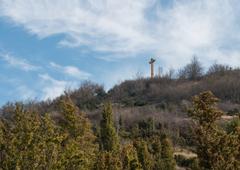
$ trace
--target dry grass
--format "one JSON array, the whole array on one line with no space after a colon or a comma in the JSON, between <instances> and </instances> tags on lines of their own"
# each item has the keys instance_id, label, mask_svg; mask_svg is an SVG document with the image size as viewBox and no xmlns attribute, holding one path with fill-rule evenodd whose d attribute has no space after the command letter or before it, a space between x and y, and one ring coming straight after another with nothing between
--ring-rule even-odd
<instances>
[{"instance_id":1,"label":"dry grass","mask_svg":"<svg viewBox=\"0 0 240 170\"><path fill-rule=\"evenodd\" d=\"M233 120L233 119L238 117L239 116L234 116L224 115L220 118L223 120L228 121Z\"/></svg>"},{"instance_id":2,"label":"dry grass","mask_svg":"<svg viewBox=\"0 0 240 170\"><path fill-rule=\"evenodd\" d=\"M194 158L198 157L196 156L198 155L189 150L182 148L175 148L174 156L175 155L179 155L183 156L188 159Z\"/></svg>"}]
</instances>

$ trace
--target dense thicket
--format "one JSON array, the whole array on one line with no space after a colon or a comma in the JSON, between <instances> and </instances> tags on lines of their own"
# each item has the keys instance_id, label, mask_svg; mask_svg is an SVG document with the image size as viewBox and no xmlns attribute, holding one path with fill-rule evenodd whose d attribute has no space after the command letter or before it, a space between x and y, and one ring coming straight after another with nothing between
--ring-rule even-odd
<instances>
[{"instance_id":1,"label":"dense thicket","mask_svg":"<svg viewBox=\"0 0 240 170\"><path fill-rule=\"evenodd\" d=\"M84 114L78 111L78 108L74 106L70 99L65 99L59 103L61 118L58 123L55 121L47 114L43 116L23 109L22 105L16 105L11 120L1 119L1 134L0 139L1 143L0 160L0 168L5 170L18 169L28 170L33 169L91 169L95 160L96 154L98 147L95 141L95 137L91 128L91 124Z\"/></svg>"},{"instance_id":2,"label":"dense thicket","mask_svg":"<svg viewBox=\"0 0 240 170\"><path fill-rule=\"evenodd\" d=\"M7 170L13 170L17 169L21 170L44 169L55 170L53 169L74 170L141 170L149 170L162 168L171 170L175 168L175 163L173 157L173 149L170 141L166 136L162 139L159 137L154 140L150 140L154 133L150 133L146 138L139 135L135 137L126 139L121 138L117 133L113 120L113 115L111 103L104 105L102 113L102 120L98 129L94 132L90 122L84 113L80 112L69 97L66 97L61 99L57 106L58 108L58 115L54 117L48 114L40 114L27 110L20 104L16 104L12 113L11 118L7 119L1 116L0 123L0 169Z\"/></svg>"}]
</instances>

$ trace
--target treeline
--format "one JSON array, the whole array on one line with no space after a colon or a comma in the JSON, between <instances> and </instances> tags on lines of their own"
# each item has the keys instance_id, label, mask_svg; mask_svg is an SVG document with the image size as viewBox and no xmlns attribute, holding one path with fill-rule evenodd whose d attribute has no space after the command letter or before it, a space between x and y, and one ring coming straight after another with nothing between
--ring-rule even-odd
<instances>
[{"instance_id":1,"label":"treeline","mask_svg":"<svg viewBox=\"0 0 240 170\"><path fill-rule=\"evenodd\" d=\"M93 127L84 113L80 112L78 108L69 97L64 97L57 104L57 112L55 115L51 114L39 114L35 112L27 110L20 104L16 104L12 113L8 118L4 117L0 117L0 169L7 170L13 170L17 169L22 170L43 169L90 170L139 170L164 169L175 170L175 161L173 157L173 148L170 139L160 131L153 133L154 129L150 130L147 136L142 136L139 132L135 132L135 136L125 139L121 137L122 128L117 129L114 124L112 109L110 103L105 104L102 113L100 125Z\"/></svg>"},{"instance_id":2,"label":"treeline","mask_svg":"<svg viewBox=\"0 0 240 170\"><path fill-rule=\"evenodd\" d=\"M124 107L141 106L145 106L151 104L156 104L164 108L168 107L168 105L173 103L179 105L185 100L190 101L192 96L200 93L200 92L209 90L213 92L217 97L221 99L221 102L227 102L233 104L240 103L240 68L233 68L229 66L220 64L214 64L206 71L196 57L193 57L191 62L177 71L171 70L165 74L157 76L152 79L139 76L134 80L127 80L115 86L107 92L105 90L103 86L90 82L84 82L77 90L69 91L67 93L75 104L82 110L87 111L94 111L100 108L105 101L110 101L119 104ZM56 104L65 94L51 101L32 101L24 103L25 107L31 108L41 112L50 112L54 110ZM8 112L9 108L13 107L13 103L6 103L0 110L0 114ZM232 114L236 113L240 110L240 106L237 108L225 108Z\"/></svg>"}]
</instances>

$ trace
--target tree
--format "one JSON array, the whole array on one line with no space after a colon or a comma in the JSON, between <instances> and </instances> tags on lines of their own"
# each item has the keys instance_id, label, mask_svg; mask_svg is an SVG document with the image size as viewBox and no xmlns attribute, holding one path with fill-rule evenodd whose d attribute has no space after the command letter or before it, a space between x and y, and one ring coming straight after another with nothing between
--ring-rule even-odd
<instances>
[{"instance_id":1,"label":"tree","mask_svg":"<svg viewBox=\"0 0 240 170\"><path fill-rule=\"evenodd\" d=\"M42 118L41 121L41 125L39 131L39 138L41 141L39 145L40 149L41 147L41 152L37 153L40 155L41 155L41 164L39 168L42 169L62 169L60 160L62 152L62 144L63 142L66 138L66 134L63 134L61 133L59 128L51 118L49 114L45 114Z\"/></svg>"},{"instance_id":2,"label":"tree","mask_svg":"<svg viewBox=\"0 0 240 170\"><path fill-rule=\"evenodd\" d=\"M101 150L108 151L118 151L119 147L119 140L117 135L116 132L113 121L112 114L112 108L110 103L108 103L104 105L104 108L102 114L102 119L100 125L100 132L101 142L100 147L101 145Z\"/></svg>"},{"instance_id":3,"label":"tree","mask_svg":"<svg viewBox=\"0 0 240 170\"><path fill-rule=\"evenodd\" d=\"M153 169L156 170L158 170L162 168L162 146L160 138L160 136L154 136L149 142L151 146L150 149L151 147L151 151L150 151L153 156L154 161L154 165Z\"/></svg>"},{"instance_id":4,"label":"tree","mask_svg":"<svg viewBox=\"0 0 240 170\"><path fill-rule=\"evenodd\" d=\"M43 169L91 169L95 162L95 157L97 149L97 145L95 143L95 136L94 136L89 122L82 113L78 112L77 108L72 104L70 100L64 100L62 103L62 119L61 126L57 125L48 114L44 116L25 110L22 105L16 105L12 120L4 121L4 123L0 123L0 145L1 149L0 153L1 163L0 169L34 169L38 170ZM4 136L4 140L2 140L2 136ZM6 124L6 126L2 125Z\"/></svg>"},{"instance_id":5,"label":"tree","mask_svg":"<svg viewBox=\"0 0 240 170\"><path fill-rule=\"evenodd\" d=\"M63 122L62 120L61 126L63 133L66 134L66 139L63 141L64 145L63 152L61 158L61 167L64 167L64 169L89 169L93 168L95 162L97 149L97 145L95 141L96 139L91 128L91 125L88 119L86 118L84 113L80 112L76 106L73 103L69 97L68 97L63 100L60 103L61 108L62 112L61 113L63 117Z\"/></svg>"},{"instance_id":6,"label":"tree","mask_svg":"<svg viewBox=\"0 0 240 170\"><path fill-rule=\"evenodd\" d=\"M240 140L239 136L240 132L239 128L235 128L235 130L229 134L217 125L216 121L220 119L223 112L216 108L216 104L218 100L211 92L207 91L207 92L200 93L200 95L193 97L193 107L189 111L190 115L194 121L195 125L195 135L197 143L196 142L197 148L197 153L199 158L200 168L208 170L219 170L223 169L230 170L240 169L239 155L240 145Z\"/></svg>"},{"instance_id":7,"label":"tree","mask_svg":"<svg viewBox=\"0 0 240 170\"><path fill-rule=\"evenodd\" d=\"M134 147L136 148L138 156L139 162L141 163L143 170L151 170L153 167L153 162L151 154L149 152L147 143L142 139L139 139L134 142Z\"/></svg>"},{"instance_id":8,"label":"tree","mask_svg":"<svg viewBox=\"0 0 240 170\"><path fill-rule=\"evenodd\" d=\"M141 121L138 123L138 127L142 138L143 136L143 138L146 137L150 137L154 135L155 129L155 124L153 118L149 118L146 120Z\"/></svg>"},{"instance_id":9,"label":"tree","mask_svg":"<svg viewBox=\"0 0 240 170\"><path fill-rule=\"evenodd\" d=\"M169 139L165 136L163 136L162 139L161 143L162 143L161 153L162 163L162 168L160 169L164 170L166 169L169 170L175 170L176 165L173 155L173 148L171 143Z\"/></svg>"},{"instance_id":10,"label":"tree","mask_svg":"<svg viewBox=\"0 0 240 170\"><path fill-rule=\"evenodd\" d=\"M2 169L38 169L40 166L42 161L40 151L41 153L41 148L39 147L41 142L39 136L38 131L40 127L40 116L35 113L29 112L23 109L23 105L17 104L14 111L13 120L11 121L5 121L6 126L5 133L4 137L5 137L1 153L3 153L1 157L1 163Z\"/></svg>"},{"instance_id":11,"label":"tree","mask_svg":"<svg viewBox=\"0 0 240 170\"><path fill-rule=\"evenodd\" d=\"M203 73L203 69L200 62L199 62L197 57L195 55L192 59L191 63L186 65L184 68L179 71L179 75L178 75L180 79L199 80L198 79L202 77Z\"/></svg>"},{"instance_id":12,"label":"tree","mask_svg":"<svg viewBox=\"0 0 240 170\"><path fill-rule=\"evenodd\" d=\"M232 69L231 67L227 65L217 64L216 63L211 66L210 67L207 72L207 75L216 75L216 74L221 76L225 74L226 72L231 70Z\"/></svg>"},{"instance_id":13,"label":"tree","mask_svg":"<svg viewBox=\"0 0 240 170\"><path fill-rule=\"evenodd\" d=\"M100 152L95 165L94 170L122 170L122 163L120 159L119 160L119 155L113 152L107 151L102 151Z\"/></svg>"},{"instance_id":14,"label":"tree","mask_svg":"<svg viewBox=\"0 0 240 170\"><path fill-rule=\"evenodd\" d=\"M101 103L101 101L105 98L106 94L106 93L103 87L97 84L88 81L84 82L83 82L79 88L79 89L69 93L71 98L78 108L82 109L86 109L91 110L98 108L98 107Z\"/></svg>"},{"instance_id":15,"label":"tree","mask_svg":"<svg viewBox=\"0 0 240 170\"><path fill-rule=\"evenodd\" d=\"M138 157L136 149L132 144L125 144L127 145L123 146L121 153L121 156L123 167L124 170L141 170L141 165L138 160Z\"/></svg>"},{"instance_id":16,"label":"tree","mask_svg":"<svg viewBox=\"0 0 240 170\"><path fill-rule=\"evenodd\" d=\"M118 170L122 169L122 163L120 159L119 149L120 143L119 145L119 140L117 135L112 116L112 108L110 103L106 103L108 104L105 104L102 112L102 119L100 123L100 141L99 139L100 149L101 149L96 162L95 167L96 170Z\"/></svg>"}]
</instances>

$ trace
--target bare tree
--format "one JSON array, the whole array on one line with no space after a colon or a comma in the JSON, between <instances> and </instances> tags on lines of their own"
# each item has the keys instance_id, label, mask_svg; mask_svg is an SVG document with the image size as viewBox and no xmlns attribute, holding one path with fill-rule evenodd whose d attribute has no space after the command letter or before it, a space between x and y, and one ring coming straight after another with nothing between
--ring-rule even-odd
<instances>
[{"instance_id":1,"label":"bare tree","mask_svg":"<svg viewBox=\"0 0 240 170\"><path fill-rule=\"evenodd\" d=\"M193 56L192 61L191 59L191 63L187 64L184 68L179 70L179 74L178 75L180 79L199 80L197 79L200 79L202 77L203 73L203 68L201 64L196 56Z\"/></svg>"},{"instance_id":2,"label":"bare tree","mask_svg":"<svg viewBox=\"0 0 240 170\"><path fill-rule=\"evenodd\" d=\"M215 64L217 63L213 64L212 67L211 65L207 72L207 75L211 75L216 74L223 75L228 71L232 70L232 68L230 66L221 64Z\"/></svg>"}]
</instances>

